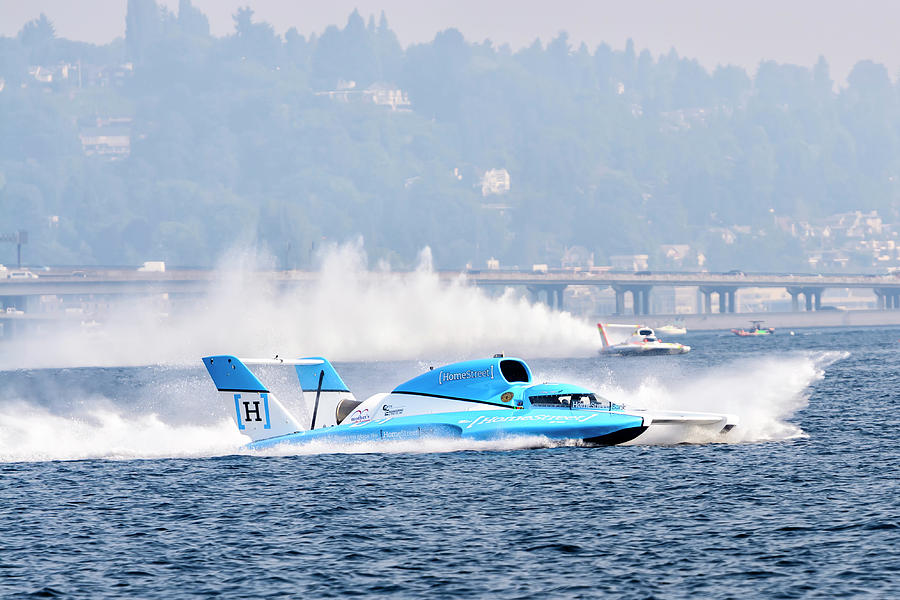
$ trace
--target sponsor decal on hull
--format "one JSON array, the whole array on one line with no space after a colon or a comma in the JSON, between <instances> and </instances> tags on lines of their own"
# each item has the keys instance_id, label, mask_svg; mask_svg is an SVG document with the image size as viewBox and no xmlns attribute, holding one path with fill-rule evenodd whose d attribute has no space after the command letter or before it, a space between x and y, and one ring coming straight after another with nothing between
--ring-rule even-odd
<instances>
[{"instance_id":1,"label":"sponsor decal on hull","mask_svg":"<svg viewBox=\"0 0 900 600\"><path fill-rule=\"evenodd\" d=\"M357 410L352 413L350 419L351 424L355 424L367 422L370 420L369 409L364 409L362 410Z\"/></svg>"},{"instance_id":2,"label":"sponsor decal on hull","mask_svg":"<svg viewBox=\"0 0 900 600\"><path fill-rule=\"evenodd\" d=\"M468 429L476 425L482 425L500 423L525 422L544 422L550 424L561 424L569 422L585 422L597 416L597 413L583 415L550 415L546 414L530 415L531 414L508 416L478 416L473 421L459 420L460 424L469 423L466 427Z\"/></svg>"},{"instance_id":3,"label":"sponsor decal on hull","mask_svg":"<svg viewBox=\"0 0 900 600\"><path fill-rule=\"evenodd\" d=\"M489 368L482 370L470 370L454 372L452 371L439 371L439 384L470 379L476 379L485 378L494 379L494 365L490 365Z\"/></svg>"}]
</instances>

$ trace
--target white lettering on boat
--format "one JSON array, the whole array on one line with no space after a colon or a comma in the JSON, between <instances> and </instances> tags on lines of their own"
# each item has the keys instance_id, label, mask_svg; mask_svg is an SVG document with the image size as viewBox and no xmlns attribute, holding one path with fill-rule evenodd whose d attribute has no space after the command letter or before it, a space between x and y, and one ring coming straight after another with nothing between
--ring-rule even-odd
<instances>
[{"instance_id":1,"label":"white lettering on boat","mask_svg":"<svg viewBox=\"0 0 900 600\"><path fill-rule=\"evenodd\" d=\"M479 416L466 426L467 429L477 425L482 425L499 423L522 422L544 422L550 424L561 424L569 422L585 422L597 416L597 413L579 415L575 414L569 415L565 414L557 415L544 414L530 415L500 416ZM464 423L467 421L461 420L460 424Z\"/></svg>"},{"instance_id":2,"label":"white lettering on boat","mask_svg":"<svg viewBox=\"0 0 900 600\"><path fill-rule=\"evenodd\" d=\"M487 378L494 379L494 365L490 365L489 368L482 370L469 370L456 372L440 371L439 376L439 385L448 382L459 381L468 379Z\"/></svg>"}]
</instances>

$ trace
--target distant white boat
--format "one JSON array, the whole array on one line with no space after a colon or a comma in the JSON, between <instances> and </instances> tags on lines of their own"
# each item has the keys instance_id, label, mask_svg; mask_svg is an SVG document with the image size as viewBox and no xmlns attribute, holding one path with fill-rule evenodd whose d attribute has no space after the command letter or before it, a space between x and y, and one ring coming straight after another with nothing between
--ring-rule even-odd
<instances>
[{"instance_id":1,"label":"distant white boat","mask_svg":"<svg viewBox=\"0 0 900 600\"><path fill-rule=\"evenodd\" d=\"M601 353L608 354L631 355L682 354L690 352L690 346L672 342L664 342L657 337L653 329L639 325L597 323L602 342Z\"/></svg>"},{"instance_id":2,"label":"distant white boat","mask_svg":"<svg viewBox=\"0 0 900 600\"><path fill-rule=\"evenodd\" d=\"M683 326L674 324L668 324L656 328L656 333L670 336L679 335L684 335L687 333L687 329Z\"/></svg>"}]
</instances>

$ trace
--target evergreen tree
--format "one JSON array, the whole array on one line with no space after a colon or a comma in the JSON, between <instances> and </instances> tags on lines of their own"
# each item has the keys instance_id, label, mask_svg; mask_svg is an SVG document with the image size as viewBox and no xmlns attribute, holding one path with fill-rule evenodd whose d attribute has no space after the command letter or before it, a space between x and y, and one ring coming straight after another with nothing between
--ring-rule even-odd
<instances>
[{"instance_id":1,"label":"evergreen tree","mask_svg":"<svg viewBox=\"0 0 900 600\"><path fill-rule=\"evenodd\" d=\"M159 41L161 33L161 23L159 7L154 0L128 0L126 18L126 47L128 58L137 63L143 62L148 56L150 48Z\"/></svg>"},{"instance_id":2,"label":"evergreen tree","mask_svg":"<svg viewBox=\"0 0 900 600\"><path fill-rule=\"evenodd\" d=\"M191 0L179 0L178 16L177 18L180 31L186 35L205 38L209 36L209 25L207 17L199 10L193 6Z\"/></svg>"}]
</instances>

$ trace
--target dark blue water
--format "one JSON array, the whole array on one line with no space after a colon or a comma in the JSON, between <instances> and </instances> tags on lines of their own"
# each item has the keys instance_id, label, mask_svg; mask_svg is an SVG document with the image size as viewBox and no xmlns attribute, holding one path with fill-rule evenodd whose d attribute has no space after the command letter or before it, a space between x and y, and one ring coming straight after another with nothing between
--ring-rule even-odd
<instances>
[{"instance_id":1,"label":"dark blue water","mask_svg":"<svg viewBox=\"0 0 900 600\"><path fill-rule=\"evenodd\" d=\"M0 373L0 502L0 594L12 597L343 597L347 596L557 598L609 596L631 598L702 598L896 597L900 591L897 412L900 330L813 330L766 339L744 339L707 334L686 337L695 350L685 357L593 358L530 361L538 377L568 378L601 387L617 399L709 409L716 405L741 415L743 432L727 442L604 448L395 447L379 453L336 448L332 452L271 455L243 454L201 366L23 371ZM428 363L339 364L358 397L389 388Z\"/></svg>"}]
</instances>

